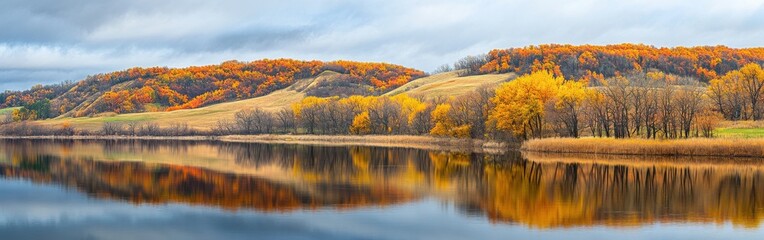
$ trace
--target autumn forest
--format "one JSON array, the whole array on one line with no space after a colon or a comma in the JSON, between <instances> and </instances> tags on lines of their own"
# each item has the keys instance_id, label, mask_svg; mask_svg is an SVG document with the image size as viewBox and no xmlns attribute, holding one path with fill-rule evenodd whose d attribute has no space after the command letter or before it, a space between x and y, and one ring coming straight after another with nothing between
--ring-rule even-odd
<instances>
[{"instance_id":1,"label":"autumn forest","mask_svg":"<svg viewBox=\"0 0 764 240\"><path fill-rule=\"evenodd\" d=\"M451 65L444 65L430 73L393 64L344 61L325 62L284 59L267 59L248 62L230 61L217 65L177 68L158 67L140 68L90 76L81 81L34 87L24 91L6 91L0 95L0 106L12 109L5 121L4 133L21 135L89 133L65 125L59 130L39 129L23 122L53 118L76 118L142 112L164 112L198 108L215 104L263 96L295 84L301 79L314 78L329 71L340 75L321 90L308 91L303 99L279 110L267 110L255 105L237 112L233 118L219 119L216 126L204 131L179 123L164 131L152 123L106 122L98 133L126 135L260 134L265 133L424 135L501 140L520 140L553 136L570 137L588 136L624 138L675 138L712 137L719 122L726 120L760 120L764 115L764 72L760 64L764 63L764 48L733 49L724 46L660 48L635 43L603 46L545 45L493 50L484 55L466 57ZM520 77L506 79L504 83L482 85L468 94L443 97L387 93L418 79L453 71L462 77L514 73Z\"/></svg>"}]
</instances>

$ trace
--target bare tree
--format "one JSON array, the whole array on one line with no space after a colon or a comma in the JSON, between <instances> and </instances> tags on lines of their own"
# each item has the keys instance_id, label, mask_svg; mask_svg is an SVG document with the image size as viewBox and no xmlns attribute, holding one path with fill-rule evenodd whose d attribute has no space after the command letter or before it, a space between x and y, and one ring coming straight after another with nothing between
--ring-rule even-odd
<instances>
[{"instance_id":1,"label":"bare tree","mask_svg":"<svg viewBox=\"0 0 764 240\"><path fill-rule=\"evenodd\" d=\"M613 124L614 137L619 138L626 138L630 137L629 124L629 116L631 109L631 105L629 101L633 94L629 80L623 77L617 77L605 80L605 86L601 89L606 98L612 103L612 106L610 114L612 115L611 119Z\"/></svg>"},{"instance_id":2,"label":"bare tree","mask_svg":"<svg viewBox=\"0 0 764 240\"><path fill-rule=\"evenodd\" d=\"M494 95L495 93L491 86L481 86L471 93L457 97L450 101L451 109L450 113L457 126L468 125L470 126L470 136L474 138L481 138L485 136L486 130L486 123L490 109L492 108L492 104L490 100Z\"/></svg>"},{"instance_id":3,"label":"bare tree","mask_svg":"<svg viewBox=\"0 0 764 240\"><path fill-rule=\"evenodd\" d=\"M122 133L124 129L122 124L118 122L104 122L102 125L101 133L104 135L117 135Z\"/></svg>"},{"instance_id":4,"label":"bare tree","mask_svg":"<svg viewBox=\"0 0 764 240\"><path fill-rule=\"evenodd\" d=\"M275 119L271 113L263 110L260 108L253 109L249 109L240 111L235 114L235 120L237 128L240 133L247 134L253 134L268 133L272 131L275 121Z\"/></svg>"},{"instance_id":5,"label":"bare tree","mask_svg":"<svg viewBox=\"0 0 764 240\"><path fill-rule=\"evenodd\" d=\"M430 73L432 74L436 74L448 72L453 71L453 67L452 69L451 66L447 64L445 64L438 67Z\"/></svg>"},{"instance_id":6,"label":"bare tree","mask_svg":"<svg viewBox=\"0 0 764 240\"><path fill-rule=\"evenodd\" d=\"M217 121L215 126L212 129L212 133L215 135L225 135L232 134L236 133L236 124L230 120L226 119L222 119Z\"/></svg>"},{"instance_id":7,"label":"bare tree","mask_svg":"<svg viewBox=\"0 0 764 240\"><path fill-rule=\"evenodd\" d=\"M760 119L760 112L761 112L759 104L764 94L764 72L762 72L761 67L757 65L747 65L740 69L740 73L742 76L742 84L743 92L749 101L752 113L752 120L756 121Z\"/></svg>"},{"instance_id":8,"label":"bare tree","mask_svg":"<svg viewBox=\"0 0 764 240\"><path fill-rule=\"evenodd\" d=\"M488 60L486 55L479 55L475 56L468 56L461 59L454 63L454 69L458 70L462 70L459 75L463 76L477 74L482 66L486 64Z\"/></svg>"},{"instance_id":9,"label":"bare tree","mask_svg":"<svg viewBox=\"0 0 764 240\"><path fill-rule=\"evenodd\" d=\"M165 132L165 135L176 136L183 136L192 135L193 130L189 127L188 123L174 123L169 126Z\"/></svg>"},{"instance_id":10,"label":"bare tree","mask_svg":"<svg viewBox=\"0 0 764 240\"><path fill-rule=\"evenodd\" d=\"M432 112L436 106L431 103L426 105L425 109L416 113L413 118L411 122L411 129L414 134L425 134L429 133L433 126L431 119Z\"/></svg>"},{"instance_id":11,"label":"bare tree","mask_svg":"<svg viewBox=\"0 0 764 240\"><path fill-rule=\"evenodd\" d=\"M141 124L139 128L138 127L138 132L140 135L149 136L159 136L161 133L159 125L155 123L148 122L148 123Z\"/></svg>"},{"instance_id":12,"label":"bare tree","mask_svg":"<svg viewBox=\"0 0 764 240\"><path fill-rule=\"evenodd\" d=\"M675 101L675 109L682 132L684 138L689 138L693 125L698 113L702 108L702 100L704 89L696 86L687 86L681 88L677 93Z\"/></svg>"},{"instance_id":13,"label":"bare tree","mask_svg":"<svg viewBox=\"0 0 764 240\"><path fill-rule=\"evenodd\" d=\"M399 133L402 128L401 124L407 124L402 117L400 104L388 98L380 98L369 106L369 117L371 121L371 132L375 134L384 134Z\"/></svg>"},{"instance_id":14,"label":"bare tree","mask_svg":"<svg viewBox=\"0 0 764 240\"><path fill-rule=\"evenodd\" d=\"M276 119L278 122L278 126L280 126L281 127L283 132L287 132L292 131L292 133L296 133L296 128L297 126L296 121L296 117L294 114L294 112L289 109L284 108L286 109L281 109L276 115Z\"/></svg>"},{"instance_id":15,"label":"bare tree","mask_svg":"<svg viewBox=\"0 0 764 240\"><path fill-rule=\"evenodd\" d=\"M140 124L140 122L136 121L129 121L125 123L126 129L125 127L126 133L126 134L131 135L136 135L137 133L138 128Z\"/></svg>"},{"instance_id":16,"label":"bare tree","mask_svg":"<svg viewBox=\"0 0 764 240\"><path fill-rule=\"evenodd\" d=\"M247 134L251 134L255 132L255 123L254 110L243 110L236 112L234 117L237 129L240 133Z\"/></svg>"},{"instance_id":17,"label":"bare tree","mask_svg":"<svg viewBox=\"0 0 764 240\"><path fill-rule=\"evenodd\" d=\"M311 106L306 106L301 109L299 117L299 121L302 126L306 130L308 134L315 134L317 128L320 123L320 119L319 116L323 105L309 105Z\"/></svg>"},{"instance_id":18,"label":"bare tree","mask_svg":"<svg viewBox=\"0 0 764 240\"><path fill-rule=\"evenodd\" d=\"M660 122L660 127L664 138L677 138L676 125L676 118L674 110L675 88L671 87L666 87L659 93L658 100L658 118Z\"/></svg>"},{"instance_id":19,"label":"bare tree","mask_svg":"<svg viewBox=\"0 0 764 240\"><path fill-rule=\"evenodd\" d=\"M254 111L255 123L255 127L256 133L268 133L272 132L276 122L275 118L271 112L264 110L260 108L256 108Z\"/></svg>"}]
</instances>

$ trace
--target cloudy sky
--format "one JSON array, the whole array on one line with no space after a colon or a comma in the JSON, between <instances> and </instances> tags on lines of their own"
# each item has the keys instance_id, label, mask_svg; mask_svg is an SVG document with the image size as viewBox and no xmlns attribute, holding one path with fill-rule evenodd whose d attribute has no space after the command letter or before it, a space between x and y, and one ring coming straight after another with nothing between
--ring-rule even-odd
<instances>
[{"instance_id":1,"label":"cloudy sky","mask_svg":"<svg viewBox=\"0 0 764 240\"><path fill-rule=\"evenodd\" d=\"M442 64L452 62L464 56L483 53L495 48L506 48L548 43L599 44L630 42L659 46L724 45L735 47L764 46L764 0L696 0L680 1L666 0L498 1L480 0L458 1L449 0L431 1L401 0L364 1L350 0L247 1L169 0L91 0L1 0L0 5L0 89L22 89L38 83L54 83L66 80L78 80L90 74L119 70L135 66L163 66L176 67L211 64L233 59L247 61L264 58L285 58L328 60L341 59L390 62L429 71Z\"/></svg>"}]
</instances>

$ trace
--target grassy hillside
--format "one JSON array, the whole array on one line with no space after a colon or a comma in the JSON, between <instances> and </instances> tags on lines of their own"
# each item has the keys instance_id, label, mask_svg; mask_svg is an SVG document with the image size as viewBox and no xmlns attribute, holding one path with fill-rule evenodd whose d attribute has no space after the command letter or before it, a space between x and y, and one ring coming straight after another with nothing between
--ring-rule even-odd
<instances>
[{"instance_id":1,"label":"grassy hillside","mask_svg":"<svg viewBox=\"0 0 764 240\"><path fill-rule=\"evenodd\" d=\"M153 112L120 114L112 116L86 117L75 118L65 117L41 121L39 122L48 125L59 125L64 123L68 123L77 128L92 130L96 130L100 128L104 122L126 122L130 121L149 122L154 122L164 127L176 123L187 123L192 127L199 129L209 129L214 126L219 119L232 119L235 113L240 110L249 108L260 107L264 109L276 111L302 99L305 95L303 93L292 90L285 89L279 90L265 96L249 99L224 103L193 109L179 110L167 112Z\"/></svg>"},{"instance_id":2,"label":"grassy hillside","mask_svg":"<svg viewBox=\"0 0 764 240\"><path fill-rule=\"evenodd\" d=\"M131 121L148 122L154 122L164 127L176 123L187 123L192 127L199 129L209 129L213 127L219 119L232 119L235 113L240 110L257 107L272 111L277 111L283 108L289 107L292 103L299 101L305 97L304 89L299 88L306 86L319 79L326 76L318 76L320 77L300 80L294 85L285 89L279 90L264 96L244 100L222 103L199 108L180 110L165 112L152 112L121 114L110 116L86 117L73 118L69 117L62 117L38 122L47 125L57 125L68 123L77 128L91 130L98 130L104 122L127 122Z\"/></svg>"},{"instance_id":3,"label":"grassy hillside","mask_svg":"<svg viewBox=\"0 0 764 240\"><path fill-rule=\"evenodd\" d=\"M517 76L513 73L476 75L461 77L458 75L458 71L437 74L415 80L385 94L390 96L404 93L413 96L422 96L429 99L440 97L457 96L471 92L477 88L484 85L493 85L513 79Z\"/></svg>"},{"instance_id":4,"label":"grassy hillside","mask_svg":"<svg viewBox=\"0 0 764 240\"><path fill-rule=\"evenodd\" d=\"M309 78L296 81L292 86L276 91L264 96L244 100L222 103L199 108L162 112L154 112L119 114L113 114L104 116L75 118L69 117L62 117L38 122L47 125L60 125L66 123L80 129L99 130L104 122L126 122L130 121L153 122L163 126L167 126L174 123L187 123L192 127L199 129L209 129L215 126L216 122L221 119L232 119L236 112L245 109L257 107L272 111L277 111L281 109L290 107L292 103L298 102L305 97L306 93L323 83L333 81L340 78L341 74L335 72L327 71L314 78ZM500 74L491 74L475 76L459 77L457 72L447 72L415 80L389 92L385 95L406 94L431 98L445 96L457 96L473 90L483 85L500 83L515 77L514 73Z\"/></svg>"}]
</instances>

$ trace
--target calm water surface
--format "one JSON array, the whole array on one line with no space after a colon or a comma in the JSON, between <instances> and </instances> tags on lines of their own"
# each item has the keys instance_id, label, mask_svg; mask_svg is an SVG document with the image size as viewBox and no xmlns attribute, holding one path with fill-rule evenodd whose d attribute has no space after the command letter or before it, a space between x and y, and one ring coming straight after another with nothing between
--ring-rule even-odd
<instances>
[{"instance_id":1,"label":"calm water surface","mask_svg":"<svg viewBox=\"0 0 764 240\"><path fill-rule=\"evenodd\" d=\"M764 167L755 162L711 164L712 160L694 159L692 163L677 164L665 159L614 159L604 162L585 157L554 157L512 153L493 155L372 147L335 147L193 142L121 141L0 141L0 235L2 239L612 239L763 239L762 221L764 210Z\"/></svg>"}]
</instances>

